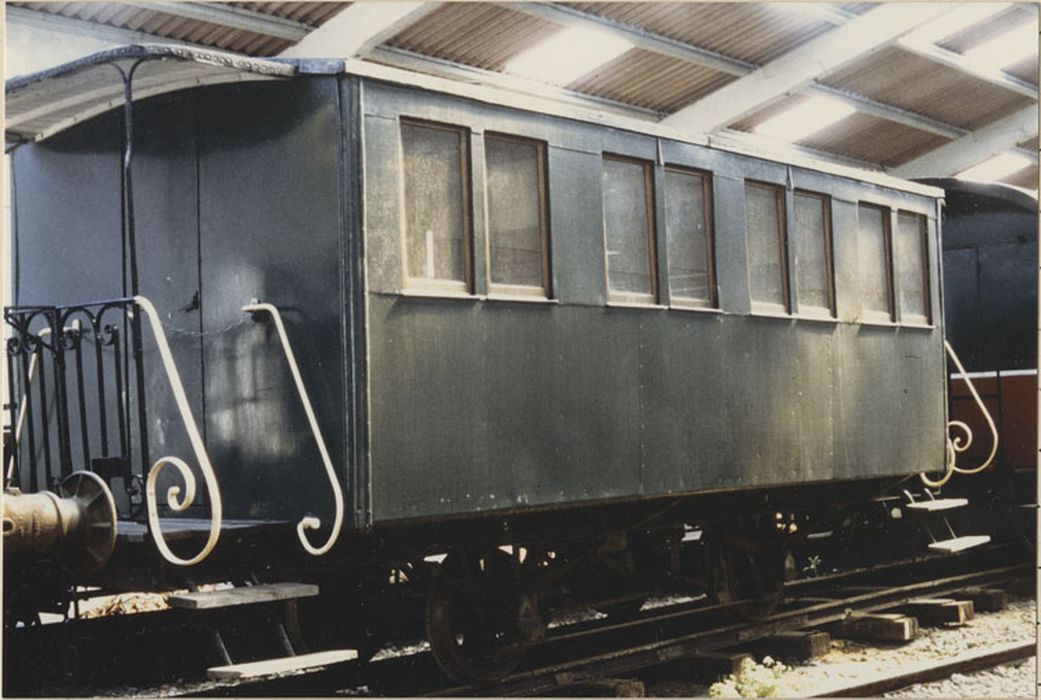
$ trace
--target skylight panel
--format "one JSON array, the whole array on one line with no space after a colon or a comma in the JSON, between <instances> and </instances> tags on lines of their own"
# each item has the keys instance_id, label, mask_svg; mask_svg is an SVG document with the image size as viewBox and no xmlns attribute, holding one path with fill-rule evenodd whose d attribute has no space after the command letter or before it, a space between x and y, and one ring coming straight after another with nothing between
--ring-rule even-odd
<instances>
[{"instance_id":1,"label":"skylight panel","mask_svg":"<svg viewBox=\"0 0 1041 700\"><path fill-rule=\"evenodd\" d=\"M1021 153L1011 152L1006 152L993 157L967 169L957 174L956 178L961 180L984 181L997 181L1021 171L1032 164L1031 159Z\"/></svg>"},{"instance_id":2,"label":"skylight panel","mask_svg":"<svg viewBox=\"0 0 1041 700\"><path fill-rule=\"evenodd\" d=\"M965 58L982 67L993 70L1000 70L1016 64L1034 55L1038 47L1038 31L1036 19L1032 18L1023 23L967 51L963 54Z\"/></svg>"},{"instance_id":3,"label":"skylight panel","mask_svg":"<svg viewBox=\"0 0 1041 700\"><path fill-rule=\"evenodd\" d=\"M829 97L814 96L758 125L753 132L789 142L795 142L834 124L855 112L854 108L843 102Z\"/></svg>"},{"instance_id":4,"label":"skylight panel","mask_svg":"<svg viewBox=\"0 0 1041 700\"><path fill-rule=\"evenodd\" d=\"M583 27L569 27L536 44L512 59L505 65L505 72L538 81L562 86L568 84L628 51L634 46L624 39L605 32Z\"/></svg>"}]
</instances>

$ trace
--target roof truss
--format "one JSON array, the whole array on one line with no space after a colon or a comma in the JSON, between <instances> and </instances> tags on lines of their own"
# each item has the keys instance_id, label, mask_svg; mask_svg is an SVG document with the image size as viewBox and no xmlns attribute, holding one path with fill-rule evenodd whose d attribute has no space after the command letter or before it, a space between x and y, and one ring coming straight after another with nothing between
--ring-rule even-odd
<instances>
[{"instance_id":1,"label":"roof truss","mask_svg":"<svg viewBox=\"0 0 1041 700\"><path fill-rule=\"evenodd\" d=\"M384 41L438 8L439 2L407 2L389 1L385 2L356 2L344 9L320 27L309 34L299 43L283 52L281 56L301 58L348 58L364 55Z\"/></svg>"},{"instance_id":2,"label":"roof truss","mask_svg":"<svg viewBox=\"0 0 1041 700\"><path fill-rule=\"evenodd\" d=\"M938 16L947 9L943 5L894 3L877 7L841 26L803 44L786 54L666 118L663 123L689 131L708 132L724 127L752 113L779 98L799 91L819 78L890 44L904 34Z\"/></svg>"},{"instance_id":3,"label":"roof truss","mask_svg":"<svg viewBox=\"0 0 1041 700\"><path fill-rule=\"evenodd\" d=\"M1038 135L1038 106L1035 104L994 122L957 140L953 141L922 156L889 171L901 177L936 177L956 174L995 155L1014 149L1018 152L1032 154L1035 163L1038 155L1025 149L1016 149L1015 145Z\"/></svg>"}]
</instances>

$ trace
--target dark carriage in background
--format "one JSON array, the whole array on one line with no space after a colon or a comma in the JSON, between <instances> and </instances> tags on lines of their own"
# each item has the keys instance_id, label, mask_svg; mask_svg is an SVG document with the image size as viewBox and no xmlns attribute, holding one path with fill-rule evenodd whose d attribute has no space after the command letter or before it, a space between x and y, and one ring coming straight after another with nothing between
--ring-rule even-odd
<instances>
[{"instance_id":1,"label":"dark carriage in background","mask_svg":"<svg viewBox=\"0 0 1041 700\"><path fill-rule=\"evenodd\" d=\"M929 179L922 182L945 189L943 260L946 336L955 348L995 424L998 437L997 449L988 478L952 484L966 495L979 499L987 491L992 506L977 511L992 521L983 525L993 531L998 521L1012 517L1012 523L1033 549L1035 537L1037 440L1038 202L1036 197L1012 187L991 183L966 182L953 179ZM983 463L993 445L986 421L960 374L951 374L949 417L967 424L978 437L965 453L966 463Z\"/></svg>"},{"instance_id":2,"label":"dark carriage in background","mask_svg":"<svg viewBox=\"0 0 1041 700\"><path fill-rule=\"evenodd\" d=\"M416 591L426 597L426 630L444 671L459 678L494 677L506 668L460 644L458 630L490 596L461 601L452 581L493 590L499 618L480 634L515 640L540 635L560 591L616 613L637 609L649 590L702 585L730 601L771 592L742 588L741 567L763 570L779 585L786 538L850 505L919 488L917 474L947 469L945 364L938 215L942 190L874 174L771 160L712 147L640 124L369 65L251 60L180 48L134 45L8 83L8 138L26 140L12 151L14 236L10 425L28 402L8 484L24 491L70 489L72 476L112 493L114 548L95 566L72 571L64 557L73 539L42 554L11 553L8 589L22 591L15 619L66 605L70 584L90 583L105 591L173 588L210 581L313 581L321 584L326 626L386 627L381 616L413 610ZM183 481L188 470L200 477L192 500ZM118 106L131 74L132 111Z\"/></svg>"}]
</instances>

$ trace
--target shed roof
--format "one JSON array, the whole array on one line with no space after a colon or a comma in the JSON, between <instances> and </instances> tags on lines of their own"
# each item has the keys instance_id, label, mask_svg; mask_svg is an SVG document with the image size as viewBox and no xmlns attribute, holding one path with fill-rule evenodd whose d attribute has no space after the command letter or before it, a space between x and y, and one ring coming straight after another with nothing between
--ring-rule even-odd
<instances>
[{"instance_id":1,"label":"shed roof","mask_svg":"<svg viewBox=\"0 0 1041 700\"><path fill-rule=\"evenodd\" d=\"M751 74L769 74L774 65L804 48L817 46L848 24L868 19L883 7L870 3L685 3L681 2L473 3L426 3L403 13L404 3L275 2L176 2L83 3L8 2L9 21L31 17L74 22L141 34L259 58L320 48L318 56L362 59L472 83L480 82L579 103L649 121L669 118ZM800 139L793 147L820 158L909 173L948 176L954 172L915 173L915 167L939 169L961 167L956 158L917 159L963 139L978 145L982 139L1025 156L1032 165L1003 179L1007 182L1037 187L1036 129L1028 128L1037 105L1037 53L1001 70L980 69L964 53L1010 29L1038 21L1035 4L1014 3L946 33L921 39L918 25L842 61L821 60L820 69L809 82L764 101L751 110L715 127L734 139L753 131L766 117L811 96L829 96L854 107L857 113L830 128ZM561 88L551 86L535 89L505 73L509 60L570 25L595 28L629 40L634 48ZM982 4L949 5L940 20L979 11ZM209 79L220 80L211 68L194 67ZM248 69L237 73L254 79L263 74ZM385 23L371 19L382 12L391 16ZM975 147L972 158L988 151ZM939 153L968 152L953 148Z\"/></svg>"}]
</instances>

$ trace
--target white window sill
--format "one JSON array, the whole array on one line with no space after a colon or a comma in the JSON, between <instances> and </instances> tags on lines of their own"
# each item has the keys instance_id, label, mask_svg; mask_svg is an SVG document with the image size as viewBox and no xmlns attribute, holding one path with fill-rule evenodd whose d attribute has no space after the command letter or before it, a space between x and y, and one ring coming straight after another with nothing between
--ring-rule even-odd
<instances>
[{"instance_id":1,"label":"white window sill","mask_svg":"<svg viewBox=\"0 0 1041 700\"><path fill-rule=\"evenodd\" d=\"M489 294L482 297L476 297L482 300L490 302L505 303L520 303L550 305L559 305L559 300L548 298L544 296L526 295L496 294Z\"/></svg>"},{"instance_id":2,"label":"white window sill","mask_svg":"<svg viewBox=\"0 0 1041 700\"><path fill-rule=\"evenodd\" d=\"M716 307L691 305L680 303L674 303L667 306L670 311L690 312L714 315L725 315L726 313L721 309Z\"/></svg>"},{"instance_id":3,"label":"white window sill","mask_svg":"<svg viewBox=\"0 0 1041 700\"><path fill-rule=\"evenodd\" d=\"M649 302L643 303L636 301L609 301L605 304L607 308L631 309L645 309L664 310L668 308L666 306Z\"/></svg>"}]
</instances>

